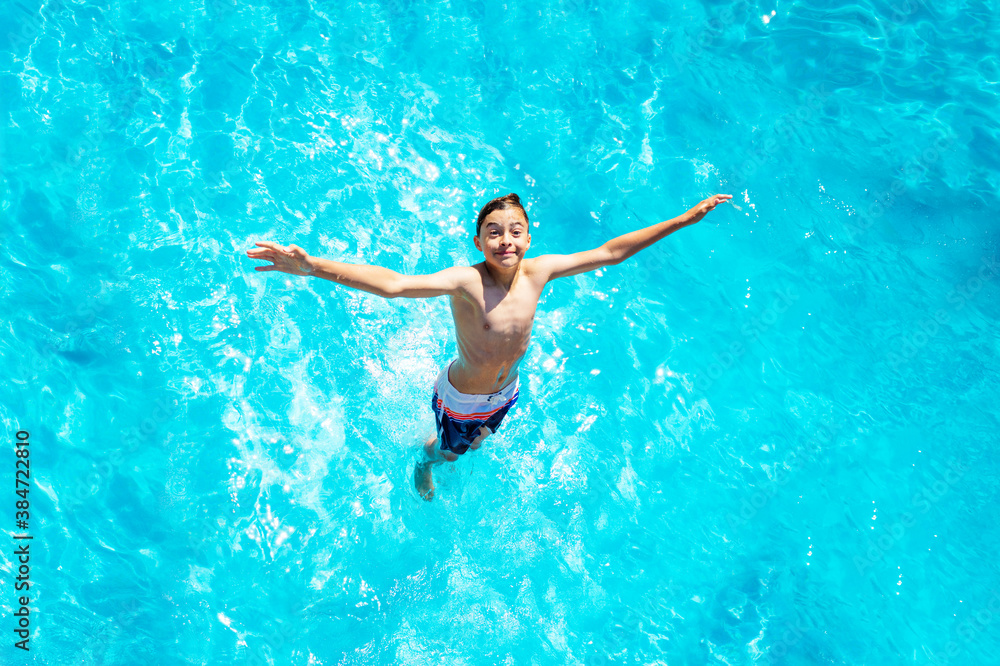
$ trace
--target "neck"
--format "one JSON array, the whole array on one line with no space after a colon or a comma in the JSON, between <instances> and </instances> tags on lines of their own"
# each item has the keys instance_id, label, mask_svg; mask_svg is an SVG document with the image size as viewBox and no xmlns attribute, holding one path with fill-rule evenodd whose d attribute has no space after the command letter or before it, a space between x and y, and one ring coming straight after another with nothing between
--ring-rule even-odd
<instances>
[{"instance_id":1,"label":"neck","mask_svg":"<svg viewBox=\"0 0 1000 666\"><path fill-rule=\"evenodd\" d=\"M491 265L489 262L484 262L487 271L491 277L497 284L502 286L509 291L519 271L520 263L517 266L507 269Z\"/></svg>"}]
</instances>

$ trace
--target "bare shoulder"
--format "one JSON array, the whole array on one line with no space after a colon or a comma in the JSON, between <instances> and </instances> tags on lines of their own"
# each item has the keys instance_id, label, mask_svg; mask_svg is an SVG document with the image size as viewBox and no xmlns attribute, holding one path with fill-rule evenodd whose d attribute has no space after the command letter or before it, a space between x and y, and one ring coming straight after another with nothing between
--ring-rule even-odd
<instances>
[{"instance_id":1,"label":"bare shoulder","mask_svg":"<svg viewBox=\"0 0 1000 666\"><path fill-rule=\"evenodd\" d=\"M454 282L460 294L466 296L482 291L482 275L475 265L472 266L456 266L446 269L449 279Z\"/></svg>"},{"instance_id":2,"label":"bare shoulder","mask_svg":"<svg viewBox=\"0 0 1000 666\"><path fill-rule=\"evenodd\" d=\"M453 271L454 278L463 284L478 284L482 282L482 275L479 269L475 264L468 266L456 266L448 270Z\"/></svg>"},{"instance_id":3,"label":"bare shoulder","mask_svg":"<svg viewBox=\"0 0 1000 666\"><path fill-rule=\"evenodd\" d=\"M553 258L560 255L540 255L540 256L523 259L521 265L525 276L529 278L532 282L537 282L542 286L548 281L553 269Z\"/></svg>"},{"instance_id":4,"label":"bare shoulder","mask_svg":"<svg viewBox=\"0 0 1000 666\"><path fill-rule=\"evenodd\" d=\"M484 308L484 275L485 269L482 269L482 264L465 266L456 266L450 269L453 281L456 285L452 302L453 308L459 301L480 309Z\"/></svg>"},{"instance_id":5,"label":"bare shoulder","mask_svg":"<svg viewBox=\"0 0 1000 666\"><path fill-rule=\"evenodd\" d=\"M544 260L548 255L542 255L534 257L526 257L521 261L521 266L526 275L537 273L540 266L540 260Z\"/></svg>"}]
</instances>

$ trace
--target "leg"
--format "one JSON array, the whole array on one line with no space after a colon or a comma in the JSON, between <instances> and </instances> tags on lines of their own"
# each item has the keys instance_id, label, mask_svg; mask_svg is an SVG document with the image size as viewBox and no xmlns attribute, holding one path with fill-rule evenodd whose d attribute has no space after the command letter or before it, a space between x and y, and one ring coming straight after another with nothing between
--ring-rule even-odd
<instances>
[{"instance_id":1,"label":"leg","mask_svg":"<svg viewBox=\"0 0 1000 666\"><path fill-rule=\"evenodd\" d=\"M479 448L483 440L493 434L498 428L506 415L517 401L513 400L485 421L479 429L479 434L470 444L470 448L475 449Z\"/></svg>"},{"instance_id":2,"label":"leg","mask_svg":"<svg viewBox=\"0 0 1000 666\"><path fill-rule=\"evenodd\" d=\"M432 500L434 495L434 486L432 476L432 467L445 461L452 462L457 460L458 456L450 451L442 451L436 448L438 439L436 434L431 434L422 447L421 460L417 463L414 473L414 481L418 494L424 499L428 501Z\"/></svg>"},{"instance_id":3,"label":"leg","mask_svg":"<svg viewBox=\"0 0 1000 666\"><path fill-rule=\"evenodd\" d=\"M484 425L480 427L480 433L470 444L470 449L474 450L479 448L482 441L494 432L488 427Z\"/></svg>"}]
</instances>

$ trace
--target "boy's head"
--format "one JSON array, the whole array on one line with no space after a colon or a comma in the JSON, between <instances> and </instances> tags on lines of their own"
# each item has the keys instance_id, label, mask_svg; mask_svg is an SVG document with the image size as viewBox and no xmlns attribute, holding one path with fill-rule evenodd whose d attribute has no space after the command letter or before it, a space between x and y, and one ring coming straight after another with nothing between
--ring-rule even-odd
<instances>
[{"instance_id":1,"label":"boy's head","mask_svg":"<svg viewBox=\"0 0 1000 666\"><path fill-rule=\"evenodd\" d=\"M524 218L525 225L528 225L528 217L523 207L517 194L510 193L505 196L494 198L482 207L477 219L476 236L480 235L482 225L489 214L496 210L500 210L515 209L520 211Z\"/></svg>"},{"instance_id":2,"label":"boy's head","mask_svg":"<svg viewBox=\"0 0 1000 666\"><path fill-rule=\"evenodd\" d=\"M530 245L530 234L528 228L528 217L517 194L511 193L488 202L480 211L477 220L475 246L483 252L487 262L503 268L516 267L521 260Z\"/></svg>"}]
</instances>

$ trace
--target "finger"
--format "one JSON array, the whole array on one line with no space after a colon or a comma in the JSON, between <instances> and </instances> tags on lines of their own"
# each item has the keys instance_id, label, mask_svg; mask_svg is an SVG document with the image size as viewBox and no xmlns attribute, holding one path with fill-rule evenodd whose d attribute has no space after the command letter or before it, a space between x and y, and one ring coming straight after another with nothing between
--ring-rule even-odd
<instances>
[{"instance_id":1,"label":"finger","mask_svg":"<svg viewBox=\"0 0 1000 666\"><path fill-rule=\"evenodd\" d=\"M260 272L264 272L276 270L276 268L273 264L269 266L257 266L256 265L255 270Z\"/></svg>"},{"instance_id":2,"label":"finger","mask_svg":"<svg viewBox=\"0 0 1000 666\"><path fill-rule=\"evenodd\" d=\"M268 241L254 243L258 246L278 251L282 251L284 248L274 242Z\"/></svg>"}]
</instances>

